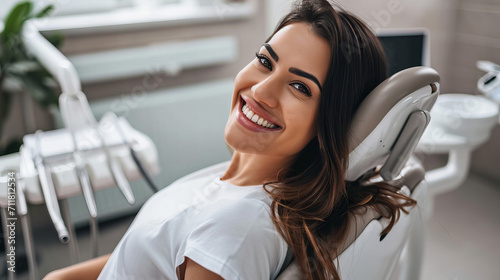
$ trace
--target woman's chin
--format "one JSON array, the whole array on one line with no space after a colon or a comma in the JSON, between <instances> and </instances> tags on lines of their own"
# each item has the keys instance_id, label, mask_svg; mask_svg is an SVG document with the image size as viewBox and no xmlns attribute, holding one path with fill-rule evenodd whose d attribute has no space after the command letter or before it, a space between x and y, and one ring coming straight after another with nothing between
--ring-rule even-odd
<instances>
[{"instance_id":1,"label":"woman's chin","mask_svg":"<svg viewBox=\"0 0 500 280\"><path fill-rule=\"evenodd\" d=\"M231 124L231 120L229 120L225 128L224 132L224 136L226 144L229 147L233 150L237 150L238 143L242 141L243 139L242 135L236 131L238 129L235 129L234 124L235 123Z\"/></svg>"}]
</instances>

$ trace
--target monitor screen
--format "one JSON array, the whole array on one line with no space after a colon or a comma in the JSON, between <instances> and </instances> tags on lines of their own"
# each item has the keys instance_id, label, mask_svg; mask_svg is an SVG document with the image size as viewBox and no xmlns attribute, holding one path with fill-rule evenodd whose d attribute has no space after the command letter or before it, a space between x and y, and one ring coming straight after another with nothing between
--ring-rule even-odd
<instances>
[{"instance_id":1,"label":"monitor screen","mask_svg":"<svg viewBox=\"0 0 500 280\"><path fill-rule=\"evenodd\" d=\"M389 76L404 69L417 66L428 66L426 63L426 33L418 33L412 32L411 34L400 32L399 33L387 34L380 33L377 35L382 44L387 57L389 69Z\"/></svg>"}]
</instances>

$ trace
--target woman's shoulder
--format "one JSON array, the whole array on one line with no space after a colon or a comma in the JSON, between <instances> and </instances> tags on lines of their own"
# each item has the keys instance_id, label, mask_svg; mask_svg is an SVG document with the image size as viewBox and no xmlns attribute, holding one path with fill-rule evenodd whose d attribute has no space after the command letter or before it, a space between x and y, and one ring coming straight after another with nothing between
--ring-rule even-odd
<instances>
[{"instance_id":1,"label":"woman's shoulder","mask_svg":"<svg viewBox=\"0 0 500 280\"><path fill-rule=\"evenodd\" d=\"M207 204L196 214L201 216L195 217L203 221L199 225L198 229L203 233L208 229L213 232L218 232L221 236L224 235L236 236L247 239L259 239L265 237L265 234L269 238L275 234L267 235L270 233L276 231L270 215L270 209L268 205L262 201L255 199L228 199L226 200L220 200L216 202Z\"/></svg>"},{"instance_id":2,"label":"woman's shoulder","mask_svg":"<svg viewBox=\"0 0 500 280\"><path fill-rule=\"evenodd\" d=\"M242 198L240 199L225 199L212 202L214 203L209 203L206 207L207 212L211 214L210 216L215 219L234 220L235 223L239 223L251 220L258 219L270 220L270 208L268 204L263 201L258 199L248 198Z\"/></svg>"},{"instance_id":3,"label":"woman's shoulder","mask_svg":"<svg viewBox=\"0 0 500 280\"><path fill-rule=\"evenodd\" d=\"M200 260L204 257L195 258L200 251L209 259L223 260L224 266L241 277L227 277L233 279L268 279L276 276L284 262L287 254L288 246L276 229L271 218L268 204L255 199L238 199L240 200L223 201L222 205L211 205L204 214L206 218L189 234L186 244L186 256ZM207 264L202 260L202 266ZM214 271L225 271L223 269Z\"/></svg>"}]
</instances>

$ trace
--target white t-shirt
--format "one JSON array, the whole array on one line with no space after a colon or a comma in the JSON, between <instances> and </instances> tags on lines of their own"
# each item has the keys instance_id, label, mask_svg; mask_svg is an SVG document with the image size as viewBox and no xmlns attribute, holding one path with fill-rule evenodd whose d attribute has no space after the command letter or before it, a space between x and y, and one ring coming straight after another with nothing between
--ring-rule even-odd
<instances>
[{"instance_id":1,"label":"white t-shirt","mask_svg":"<svg viewBox=\"0 0 500 280\"><path fill-rule=\"evenodd\" d=\"M284 263L288 263L291 255L287 256L288 246L276 230L270 216L270 206L271 200L261 185L241 187L219 180L230 162L225 162L204 169L177 180L168 187L153 195L144 205L108 260L98 279L140 280L147 279L178 279L178 267L188 257L202 266L226 279L259 280L276 278Z\"/></svg>"}]
</instances>

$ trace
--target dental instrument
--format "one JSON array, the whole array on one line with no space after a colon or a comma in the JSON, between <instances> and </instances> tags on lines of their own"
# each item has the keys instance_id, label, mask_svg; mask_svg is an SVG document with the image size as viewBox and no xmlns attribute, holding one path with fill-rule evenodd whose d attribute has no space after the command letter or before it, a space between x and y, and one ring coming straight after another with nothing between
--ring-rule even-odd
<instances>
[{"instance_id":1,"label":"dental instrument","mask_svg":"<svg viewBox=\"0 0 500 280\"><path fill-rule=\"evenodd\" d=\"M71 263L75 263L79 262L80 258L80 254L75 231L74 226L71 222L71 216L69 211L69 207L67 201L67 199L61 199L60 202L60 208L62 213L62 217L65 223L69 226L68 228L68 232L70 240L69 239L68 246Z\"/></svg>"},{"instance_id":2,"label":"dental instrument","mask_svg":"<svg viewBox=\"0 0 500 280\"><path fill-rule=\"evenodd\" d=\"M88 173L85 167L85 160L80 149L77 144L75 133L71 131L71 137L75 148L73 154L73 158L78 179L79 179L82 190L83 195L88 208L91 219L93 220L97 218L97 208L92 187L91 184Z\"/></svg>"},{"instance_id":3,"label":"dental instrument","mask_svg":"<svg viewBox=\"0 0 500 280\"><path fill-rule=\"evenodd\" d=\"M71 138L74 146L73 158L75 165L75 170L77 174L85 201L90 215L90 228L92 256L97 258L98 252L98 235L97 208L93 189L89 177L88 173L85 166L86 164L84 157L76 139L75 131L70 129ZM75 258L77 255L75 252Z\"/></svg>"},{"instance_id":4,"label":"dental instrument","mask_svg":"<svg viewBox=\"0 0 500 280\"><path fill-rule=\"evenodd\" d=\"M38 267L36 264L34 243L31 229L29 216L25 194L25 179L24 177L27 173L27 168L26 164L28 159L24 159L26 160L20 162L19 167L19 171L16 190L17 196L17 211L20 217L23 234L27 256L29 270L30 280L38 280ZM22 147L21 146L20 151L21 156L23 156L22 150L26 148Z\"/></svg>"},{"instance_id":5,"label":"dental instrument","mask_svg":"<svg viewBox=\"0 0 500 280\"><path fill-rule=\"evenodd\" d=\"M100 142L100 146L106 157L107 163L115 182L125 197L129 204L135 204L135 199L127 179L124 174L117 161L110 153L108 145L105 140L90 109L88 102L84 94L80 91L69 94L64 92L60 95L59 100L61 114L65 126L74 134L75 131L88 127L92 128L96 133Z\"/></svg>"},{"instance_id":6,"label":"dental instrument","mask_svg":"<svg viewBox=\"0 0 500 280\"><path fill-rule=\"evenodd\" d=\"M132 142L122 127L122 123L118 120L120 119L115 114L111 112L107 112L102 118L104 120L110 119L110 122L112 122L116 128L121 138L126 145L143 178L144 178L148 185L154 193L158 192L158 187L154 183L151 176L140 159L139 158L137 153L133 146Z\"/></svg>"},{"instance_id":7,"label":"dental instrument","mask_svg":"<svg viewBox=\"0 0 500 280\"><path fill-rule=\"evenodd\" d=\"M113 158L107 148L104 148L105 153L107 157L107 159L108 165L112 173L114 181L122 192L129 204L131 204L131 205L135 203L135 198L133 194L127 179L125 175L119 165L116 159Z\"/></svg>"},{"instance_id":8,"label":"dental instrument","mask_svg":"<svg viewBox=\"0 0 500 280\"><path fill-rule=\"evenodd\" d=\"M37 149L31 152L34 156L34 160L36 168L38 172L39 180L44 198L46 203L49 215L50 216L58 234L59 240L63 243L68 243L69 239L69 235L68 230L65 225L62 219L57 197L51 174L50 169L45 165L43 156L41 153L41 145L40 141L41 131L35 132L36 144Z\"/></svg>"}]
</instances>

